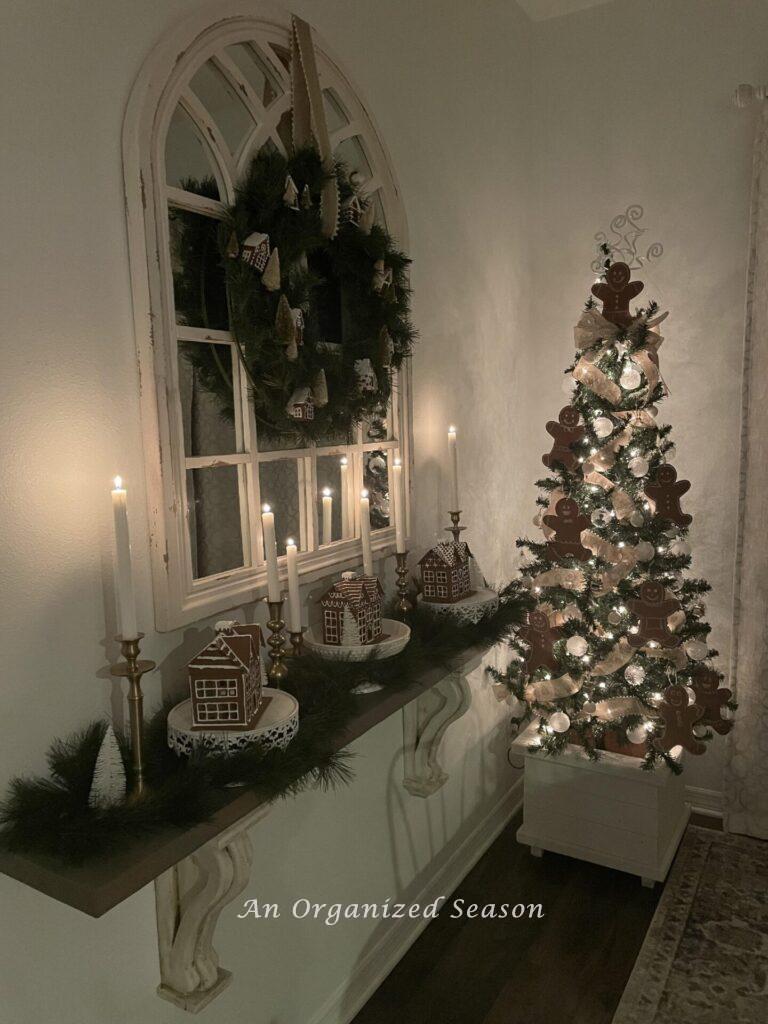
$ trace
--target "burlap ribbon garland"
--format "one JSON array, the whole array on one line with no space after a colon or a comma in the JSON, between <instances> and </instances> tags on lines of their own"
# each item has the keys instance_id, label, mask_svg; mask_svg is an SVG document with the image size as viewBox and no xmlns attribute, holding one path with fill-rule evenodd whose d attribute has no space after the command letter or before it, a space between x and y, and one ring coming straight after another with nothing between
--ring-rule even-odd
<instances>
[{"instance_id":1,"label":"burlap ribbon garland","mask_svg":"<svg viewBox=\"0 0 768 1024\"><path fill-rule=\"evenodd\" d=\"M622 637L612 650L598 663L591 669L591 676L605 676L610 675L617 671L629 662L634 656L636 652L629 644L625 637Z\"/></svg>"},{"instance_id":2,"label":"burlap ribbon garland","mask_svg":"<svg viewBox=\"0 0 768 1024\"><path fill-rule=\"evenodd\" d=\"M670 661L677 670L683 670L687 665L688 661L688 657L682 645L674 648L644 648L643 652L650 657Z\"/></svg>"},{"instance_id":3,"label":"burlap ribbon garland","mask_svg":"<svg viewBox=\"0 0 768 1024\"><path fill-rule=\"evenodd\" d=\"M321 219L323 236L333 238L338 231L339 203L338 185L334 169L334 161L326 119L310 26L305 20L292 15L291 66L293 141L296 150L316 144L323 168L328 176L323 184L321 194Z\"/></svg>"},{"instance_id":4,"label":"burlap ribbon garland","mask_svg":"<svg viewBox=\"0 0 768 1024\"><path fill-rule=\"evenodd\" d=\"M610 722L619 720L630 715L649 716L650 710L635 697L617 697L598 701L595 707L595 715L600 721Z\"/></svg>"},{"instance_id":5,"label":"burlap ribbon garland","mask_svg":"<svg viewBox=\"0 0 768 1024\"><path fill-rule=\"evenodd\" d=\"M580 570L557 567L540 574L533 579L533 585L543 588L550 587L558 587L578 593L584 592L586 585L586 578Z\"/></svg>"},{"instance_id":6,"label":"burlap ribbon garland","mask_svg":"<svg viewBox=\"0 0 768 1024\"><path fill-rule=\"evenodd\" d=\"M574 330L574 340L576 348L583 349L590 348L599 341L612 341L618 336L619 330L618 326L607 320L594 309L584 310Z\"/></svg>"},{"instance_id":7,"label":"burlap ribbon garland","mask_svg":"<svg viewBox=\"0 0 768 1024\"><path fill-rule=\"evenodd\" d=\"M595 361L598 357L598 353L587 353L579 359L572 373L573 377L611 405L618 405L622 399L622 391L618 384L608 378L606 374L595 365Z\"/></svg>"},{"instance_id":8,"label":"burlap ribbon garland","mask_svg":"<svg viewBox=\"0 0 768 1024\"><path fill-rule=\"evenodd\" d=\"M530 702L546 703L565 698L580 691L582 683L574 679L567 673L555 679L547 680L541 680L527 684L525 688L525 698Z\"/></svg>"}]
</instances>

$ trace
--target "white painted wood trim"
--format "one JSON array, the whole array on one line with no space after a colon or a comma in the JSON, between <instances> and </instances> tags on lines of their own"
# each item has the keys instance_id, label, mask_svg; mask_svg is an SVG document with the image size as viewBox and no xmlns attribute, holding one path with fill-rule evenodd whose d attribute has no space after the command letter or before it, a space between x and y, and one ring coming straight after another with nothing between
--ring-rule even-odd
<instances>
[{"instance_id":1,"label":"white painted wood trim","mask_svg":"<svg viewBox=\"0 0 768 1024\"><path fill-rule=\"evenodd\" d=\"M430 922L422 919L412 920L391 921L390 927L359 961L351 977L338 986L307 1024L349 1024L387 976L406 953ZM442 867L431 876L428 883L418 892L408 893L407 900L425 905L440 896L450 896L520 809L522 802L522 780L518 779L486 816L464 840Z\"/></svg>"}]
</instances>

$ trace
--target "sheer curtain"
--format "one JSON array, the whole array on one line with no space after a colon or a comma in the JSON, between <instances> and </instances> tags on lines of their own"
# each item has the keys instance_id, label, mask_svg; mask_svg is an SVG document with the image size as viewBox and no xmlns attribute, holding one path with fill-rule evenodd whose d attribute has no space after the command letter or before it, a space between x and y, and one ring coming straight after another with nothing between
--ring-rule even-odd
<instances>
[{"instance_id":1,"label":"sheer curtain","mask_svg":"<svg viewBox=\"0 0 768 1024\"><path fill-rule=\"evenodd\" d=\"M768 537L766 509L768 498L768 106L765 102L759 122L755 144L751 210L742 396L741 457L734 596L733 648L730 679L739 707L734 728L730 733L725 777L727 830L768 839Z\"/></svg>"}]
</instances>

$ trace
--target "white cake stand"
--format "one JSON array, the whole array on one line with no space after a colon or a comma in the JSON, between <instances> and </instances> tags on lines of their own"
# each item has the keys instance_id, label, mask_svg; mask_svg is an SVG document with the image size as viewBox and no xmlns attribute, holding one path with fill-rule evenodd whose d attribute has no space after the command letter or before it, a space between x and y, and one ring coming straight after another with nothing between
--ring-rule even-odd
<instances>
[{"instance_id":1,"label":"white cake stand","mask_svg":"<svg viewBox=\"0 0 768 1024\"><path fill-rule=\"evenodd\" d=\"M223 730L192 730L192 701L188 699L175 706L170 712L167 722L167 739L169 748L179 756L189 756L197 746L216 753L225 754L243 749L257 742L266 748L285 748L297 733L299 724L299 705L295 698L285 691L263 687L262 696L270 699L257 723L252 729L243 731Z\"/></svg>"},{"instance_id":2,"label":"white cake stand","mask_svg":"<svg viewBox=\"0 0 768 1024\"><path fill-rule=\"evenodd\" d=\"M499 596L497 592L487 589L477 589L465 598L452 603L440 603L424 600L420 593L417 599L421 607L427 609L436 616L449 617L460 625L475 624L488 615L493 614L497 611L499 604Z\"/></svg>"},{"instance_id":3,"label":"white cake stand","mask_svg":"<svg viewBox=\"0 0 768 1024\"><path fill-rule=\"evenodd\" d=\"M409 642L411 630L406 624L397 620L382 619L383 639L373 644L348 646L324 644L312 627L304 635L304 643L311 652L328 660L361 662L371 660L382 660L393 656L401 652ZM370 681L366 681L359 684L352 692L359 695L374 693L385 688L380 684Z\"/></svg>"}]
</instances>

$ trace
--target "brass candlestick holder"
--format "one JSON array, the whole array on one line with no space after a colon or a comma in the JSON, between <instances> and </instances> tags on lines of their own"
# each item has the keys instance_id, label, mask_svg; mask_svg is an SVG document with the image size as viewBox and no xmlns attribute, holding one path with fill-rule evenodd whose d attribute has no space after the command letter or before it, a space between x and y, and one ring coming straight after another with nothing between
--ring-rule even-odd
<instances>
[{"instance_id":1,"label":"brass candlestick holder","mask_svg":"<svg viewBox=\"0 0 768 1024\"><path fill-rule=\"evenodd\" d=\"M404 615L411 611L413 607L412 603L408 598L408 576L409 572L407 562L408 551L396 553L396 568L397 582L396 587L399 600L396 603L395 607L398 612Z\"/></svg>"},{"instance_id":2,"label":"brass candlestick holder","mask_svg":"<svg viewBox=\"0 0 768 1024\"><path fill-rule=\"evenodd\" d=\"M282 617L283 599L276 601L271 601L267 599L269 618L267 625L270 632L267 642L270 649L269 654L271 665L267 672L269 683L275 688L280 689L282 681L286 678L288 670L283 661L286 655L284 629L285 623Z\"/></svg>"},{"instance_id":3,"label":"brass candlestick holder","mask_svg":"<svg viewBox=\"0 0 768 1024\"><path fill-rule=\"evenodd\" d=\"M304 653L303 634L304 630L300 629L299 631L289 631L289 636L292 647L292 656L300 656Z\"/></svg>"},{"instance_id":4,"label":"brass candlestick holder","mask_svg":"<svg viewBox=\"0 0 768 1024\"><path fill-rule=\"evenodd\" d=\"M466 527L459 525L461 512L460 510L458 511L449 511L452 525L444 528L446 531L451 532L455 543L458 543L460 538L460 533L466 529Z\"/></svg>"},{"instance_id":5,"label":"brass candlestick holder","mask_svg":"<svg viewBox=\"0 0 768 1024\"><path fill-rule=\"evenodd\" d=\"M115 638L120 642L121 653L126 660L111 667L111 676L129 679L128 701L131 744L131 792L135 797L145 791L143 729L143 695L141 687L142 676L156 667L156 663L150 660L139 660L140 642L146 634L140 633L135 639L126 639L121 636Z\"/></svg>"}]
</instances>

